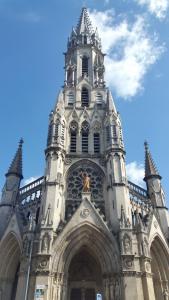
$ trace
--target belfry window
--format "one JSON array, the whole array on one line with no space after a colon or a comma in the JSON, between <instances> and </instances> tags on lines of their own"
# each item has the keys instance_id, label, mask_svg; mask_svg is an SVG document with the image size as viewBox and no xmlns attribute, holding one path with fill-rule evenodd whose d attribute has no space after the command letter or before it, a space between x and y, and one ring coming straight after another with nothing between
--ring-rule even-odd
<instances>
[{"instance_id":1,"label":"belfry window","mask_svg":"<svg viewBox=\"0 0 169 300\"><path fill-rule=\"evenodd\" d=\"M84 153L88 153L88 141L89 129L89 125L87 121L84 121L82 124L82 152Z\"/></svg>"},{"instance_id":2,"label":"belfry window","mask_svg":"<svg viewBox=\"0 0 169 300\"><path fill-rule=\"evenodd\" d=\"M72 153L76 152L76 133L75 132L71 132L70 143L70 152L74 152Z\"/></svg>"},{"instance_id":3,"label":"belfry window","mask_svg":"<svg viewBox=\"0 0 169 300\"><path fill-rule=\"evenodd\" d=\"M98 133L94 133L94 153L100 153L100 134Z\"/></svg>"},{"instance_id":4,"label":"belfry window","mask_svg":"<svg viewBox=\"0 0 169 300\"><path fill-rule=\"evenodd\" d=\"M68 97L68 104L69 106L73 106L74 102L75 98L74 100L74 93L73 92L69 92Z\"/></svg>"},{"instance_id":5,"label":"belfry window","mask_svg":"<svg viewBox=\"0 0 169 300\"><path fill-rule=\"evenodd\" d=\"M88 107L89 105L89 93L87 88L82 88L81 95L81 106L84 107Z\"/></svg>"},{"instance_id":6,"label":"belfry window","mask_svg":"<svg viewBox=\"0 0 169 300\"><path fill-rule=\"evenodd\" d=\"M72 121L70 125L70 152L71 152L75 153L76 151L77 136L78 126L77 122L73 121Z\"/></svg>"},{"instance_id":7,"label":"belfry window","mask_svg":"<svg viewBox=\"0 0 169 300\"><path fill-rule=\"evenodd\" d=\"M49 125L48 132L47 145L48 147L52 142L52 133L53 127L53 123L50 123Z\"/></svg>"},{"instance_id":8,"label":"belfry window","mask_svg":"<svg viewBox=\"0 0 169 300\"><path fill-rule=\"evenodd\" d=\"M102 96L100 93L97 93L96 98L96 103L98 106L102 106L102 99L103 101Z\"/></svg>"},{"instance_id":9,"label":"belfry window","mask_svg":"<svg viewBox=\"0 0 169 300\"><path fill-rule=\"evenodd\" d=\"M110 126L106 126L106 139L107 143L109 143L111 139L111 137Z\"/></svg>"},{"instance_id":10,"label":"belfry window","mask_svg":"<svg viewBox=\"0 0 169 300\"><path fill-rule=\"evenodd\" d=\"M88 57L84 56L82 59L82 78L84 75L88 76Z\"/></svg>"}]
</instances>

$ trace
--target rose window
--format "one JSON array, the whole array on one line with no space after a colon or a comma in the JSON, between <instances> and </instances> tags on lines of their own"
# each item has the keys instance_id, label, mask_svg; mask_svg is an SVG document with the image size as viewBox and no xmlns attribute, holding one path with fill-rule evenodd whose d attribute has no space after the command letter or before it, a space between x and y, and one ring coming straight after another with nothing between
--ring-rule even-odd
<instances>
[{"instance_id":1,"label":"rose window","mask_svg":"<svg viewBox=\"0 0 169 300\"><path fill-rule=\"evenodd\" d=\"M83 187L82 172L83 174L87 174L90 178L90 186L91 198L94 200L102 200L103 198L103 173L98 166L90 162L86 161L82 161L78 166L71 170L71 171L68 176L67 185L67 199L70 200L80 200L83 188Z\"/></svg>"}]
</instances>

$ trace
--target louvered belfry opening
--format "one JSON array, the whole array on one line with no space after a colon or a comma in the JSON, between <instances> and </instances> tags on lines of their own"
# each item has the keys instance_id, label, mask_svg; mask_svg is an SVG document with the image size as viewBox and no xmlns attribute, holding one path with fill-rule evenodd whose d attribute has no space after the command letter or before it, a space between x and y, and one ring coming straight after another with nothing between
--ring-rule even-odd
<instances>
[{"instance_id":1,"label":"louvered belfry opening","mask_svg":"<svg viewBox=\"0 0 169 300\"><path fill-rule=\"evenodd\" d=\"M100 153L100 134L98 133L94 133L94 153Z\"/></svg>"},{"instance_id":2,"label":"louvered belfry opening","mask_svg":"<svg viewBox=\"0 0 169 300\"><path fill-rule=\"evenodd\" d=\"M89 123L86 121L85 120L82 124L82 152L84 153L88 153L88 143L89 127Z\"/></svg>"},{"instance_id":3,"label":"louvered belfry opening","mask_svg":"<svg viewBox=\"0 0 169 300\"><path fill-rule=\"evenodd\" d=\"M70 152L76 153L74 152L76 152L77 142L77 137L78 125L76 121L72 121L70 125Z\"/></svg>"},{"instance_id":4,"label":"louvered belfry opening","mask_svg":"<svg viewBox=\"0 0 169 300\"><path fill-rule=\"evenodd\" d=\"M84 56L82 59L82 76L86 75L87 77L88 75L88 57Z\"/></svg>"},{"instance_id":5,"label":"louvered belfry opening","mask_svg":"<svg viewBox=\"0 0 169 300\"><path fill-rule=\"evenodd\" d=\"M88 89L84 87L83 89L82 87L81 98L81 103L82 107L88 107L89 105L89 94Z\"/></svg>"}]
</instances>

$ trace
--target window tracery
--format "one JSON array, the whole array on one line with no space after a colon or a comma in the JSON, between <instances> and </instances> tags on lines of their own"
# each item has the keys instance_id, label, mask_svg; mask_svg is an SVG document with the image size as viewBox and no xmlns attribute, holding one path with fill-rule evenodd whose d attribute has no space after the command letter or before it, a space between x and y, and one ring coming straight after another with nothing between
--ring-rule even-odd
<instances>
[{"instance_id":1,"label":"window tracery","mask_svg":"<svg viewBox=\"0 0 169 300\"><path fill-rule=\"evenodd\" d=\"M97 165L87 161L83 161L79 163L75 169L74 167L70 173L69 172L67 183L67 199L70 200L70 199L75 200L81 200L81 196L83 188L82 176L80 175L83 173L87 173L87 174L90 178L91 198L94 200L102 200L103 198L103 174L99 167L97 167Z\"/></svg>"}]
</instances>

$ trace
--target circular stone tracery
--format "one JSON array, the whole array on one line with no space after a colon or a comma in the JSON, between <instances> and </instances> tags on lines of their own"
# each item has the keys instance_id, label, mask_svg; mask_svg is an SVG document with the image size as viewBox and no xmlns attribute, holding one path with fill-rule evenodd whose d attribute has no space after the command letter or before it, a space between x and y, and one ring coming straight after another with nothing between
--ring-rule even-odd
<instances>
[{"instance_id":1,"label":"circular stone tracery","mask_svg":"<svg viewBox=\"0 0 169 300\"><path fill-rule=\"evenodd\" d=\"M72 169L69 173L67 183L67 199L70 200L80 200L83 188L82 177L82 173L87 173L87 174L90 178L90 186L91 198L94 200L102 200L103 198L103 173L101 169L95 164L91 162L87 161L81 161L80 163L73 168Z\"/></svg>"}]
</instances>

